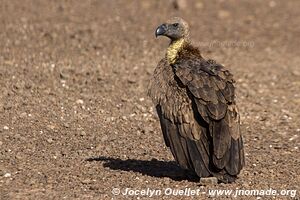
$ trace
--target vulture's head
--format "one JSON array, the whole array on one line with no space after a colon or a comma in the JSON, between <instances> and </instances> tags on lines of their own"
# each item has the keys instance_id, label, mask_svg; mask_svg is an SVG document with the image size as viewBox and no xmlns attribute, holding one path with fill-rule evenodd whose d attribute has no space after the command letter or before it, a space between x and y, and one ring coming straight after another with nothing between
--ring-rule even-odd
<instances>
[{"instance_id":1,"label":"vulture's head","mask_svg":"<svg viewBox=\"0 0 300 200\"><path fill-rule=\"evenodd\" d=\"M157 28L155 33L156 37L161 36L165 36L169 38L173 41L178 40L183 38L187 38L189 34L189 27L187 23L183 19L176 17L172 19L161 25Z\"/></svg>"}]
</instances>

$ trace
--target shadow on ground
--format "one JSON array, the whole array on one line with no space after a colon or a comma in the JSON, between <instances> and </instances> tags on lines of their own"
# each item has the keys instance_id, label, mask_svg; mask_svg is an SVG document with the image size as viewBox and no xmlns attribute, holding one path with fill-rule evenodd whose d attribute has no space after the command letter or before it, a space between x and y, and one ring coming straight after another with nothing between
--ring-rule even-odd
<instances>
[{"instance_id":1,"label":"shadow on ground","mask_svg":"<svg viewBox=\"0 0 300 200\"><path fill-rule=\"evenodd\" d=\"M149 160L140 160L132 159L122 160L118 158L114 158L101 156L99 157L94 157L86 159L86 161L92 162L94 161L98 161L103 162L103 166L110 169L115 170L129 171L141 173L141 174L160 178L167 177L172 179L176 181L180 181L185 180L192 181L194 182L199 181L197 177L190 175L187 174L185 170L181 169L174 161L160 161L155 159Z\"/></svg>"}]
</instances>

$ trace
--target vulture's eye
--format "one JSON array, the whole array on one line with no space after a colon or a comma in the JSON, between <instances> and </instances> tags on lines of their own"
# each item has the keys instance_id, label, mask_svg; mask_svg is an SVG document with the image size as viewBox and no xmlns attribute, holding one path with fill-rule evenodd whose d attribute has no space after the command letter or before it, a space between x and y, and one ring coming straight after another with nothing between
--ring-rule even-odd
<instances>
[{"instance_id":1,"label":"vulture's eye","mask_svg":"<svg viewBox=\"0 0 300 200\"><path fill-rule=\"evenodd\" d=\"M179 23L174 23L173 25L174 27L178 27L179 25Z\"/></svg>"}]
</instances>

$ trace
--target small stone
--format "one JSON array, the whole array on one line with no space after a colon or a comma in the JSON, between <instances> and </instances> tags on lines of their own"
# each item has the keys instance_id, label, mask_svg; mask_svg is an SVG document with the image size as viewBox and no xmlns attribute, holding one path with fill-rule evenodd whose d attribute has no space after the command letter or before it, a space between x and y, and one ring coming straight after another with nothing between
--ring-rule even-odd
<instances>
[{"instance_id":1,"label":"small stone","mask_svg":"<svg viewBox=\"0 0 300 200\"><path fill-rule=\"evenodd\" d=\"M112 149L110 148L112 147L106 146L105 149L106 152L111 152Z\"/></svg>"},{"instance_id":2,"label":"small stone","mask_svg":"<svg viewBox=\"0 0 300 200\"><path fill-rule=\"evenodd\" d=\"M166 185L170 185L170 179L168 178L164 178L164 184Z\"/></svg>"},{"instance_id":3,"label":"small stone","mask_svg":"<svg viewBox=\"0 0 300 200\"><path fill-rule=\"evenodd\" d=\"M198 1L197 2L195 6L197 9L202 9L204 6L202 2Z\"/></svg>"},{"instance_id":4,"label":"small stone","mask_svg":"<svg viewBox=\"0 0 300 200\"><path fill-rule=\"evenodd\" d=\"M13 107L12 103L8 103L4 105L3 108L5 110L9 110Z\"/></svg>"},{"instance_id":5,"label":"small stone","mask_svg":"<svg viewBox=\"0 0 300 200\"><path fill-rule=\"evenodd\" d=\"M3 129L5 130L9 130L9 127L8 126L4 126Z\"/></svg>"},{"instance_id":6,"label":"small stone","mask_svg":"<svg viewBox=\"0 0 300 200\"><path fill-rule=\"evenodd\" d=\"M102 144L98 144L96 147L97 152L98 151L103 149L103 145Z\"/></svg>"},{"instance_id":7,"label":"small stone","mask_svg":"<svg viewBox=\"0 0 300 200\"><path fill-rule=\"evenodd\" d=\"M94 185L89 187L90 190L94 190L95 192L95 190L99 191L101 189L97 186Z\"/></svg>"},{"instance_id":8,"label":"small stone","mask_svg":"<svg viewBox=\"0 0 300 200\"><path fill-rule=\"evenodd\" d=\"M108 140L108 136L106 135L104 135L101 139L102 142L104 142Z\"/></svg>"},{"instance_id":9,"label":"small stone","mask_svg":"<svg viewBox=\"0 0 300 200\"><path fill-rule=\"evenodd\" d=\"M112 122L116 119L113 117L108 117L104 120L107 122Z\"/></svg>"},{"instance_id":10,"label":"small stone","mask_svg":"<svg viewBox=\"0 0 300 200\"><path fill-rule=\"evenodd\" d=\"M215 177L209 177L207 178L200 178L200 184L202 185L206 185L204 186L209 185L217 185L218 181L219 180Z\"/></svg>"},{"instance_id":11,"label":"small stone","mask_svg":"<svg viewBox=\"0 0 300 200\"><path fill-rule=\"evenodd\" d=\"M19 160L22 159L22 154L21 153L17 153L15 157L15 158Z\"/></svg>"},{"instance_id":12,"label":"small stone","mask_svg":"<svg viewBox=\"0 0 300 200\"><path fill-rule=\"evenodd\" d=\"M269 4L270 7L272 8L276 6L276 2L274 1L270 1Z\"/></svg>"},{"instance_id":13,"label":"small stone","mask_svg":"<svg viewBox=\"0 0 300 200\"><path fill-rule=\"evenodd\" d=\"M10 173L9 173L5 173L3 176L7 178L12 176L11 175Z\"/></svg>"},{"instance_id":14,"label":"small stone","mask_svg":"<svg viewBox=\"0 0 300 200\"><path fill-rule=\"evenodd\" d=\"M129 78L128 80L127 78L127 82L130 84L133 84L137 82L138 81L133 78Z\"/></svg>"},{"instance_id":15,"label":"small stone","mask_svg":"<svg viewBox=\"0 0 300 200\"><path fill-rule=\"evenodd\" d=\"M230 16L230 12L229 12L225 10L220 10L218 13L219 18L223 19L229 17Z\"/></svg>"},{"instance_id":16,"label":"small stone","mask_svg":"<svg viewBox=\"0 0 300 200\"><path fill-rule=\"evenodd\" d=\"M86 132L84 131L83 130L80 134L80 136L86 136Z\"/></svg>"},{"instance_id":17,"label":"small stone","mask_svg":"<svg viewBox=\"0 0 300 200\"><path fill-rule=\"evenodd\" d=\"M92 182L90 179L87 179L80 181L84 184L88 184Z\"/></svg>"},{"instance_id":18,"label":"small stone","mask_svg":"<svg viewBox=\"0 0 300 200\"><path fill-rule=\"evenodd\" d=\"M173 0L173 7L178 10L182 10L186 9L187 5L187 1L185 0Z\"/></svg>"},{"instance_id":19,"label":"small stone","mask_svg":"<svg viewBox=\"0 0 300 200\"><path fill-rule=\"evenodd\" d=\"M55 129L55 126L53 125L47 125L47 128L53 130Z\"/></svg>"},{"instance_id":20,"label":"small stone","mask_svg":"<svg viewBox=\"0 0 300 200\"><path fill-rule=\"evenodd\" d=\"M54 139L50 138L46 140L48 141L47 142L51 144L53 141L53 140Z\"/></svg>"},{"instance_id":21,"label":"small stone","mask_svg":"<svg viewBox=\"0 0 300 200\"><path fill-rule=\"evenodd\" d=\"M295 140L298 136L299 135L293 135L290 139L289 137L289 141Z\"/></svg>"},{"instance_id":22,"label":"small stone","mask_svg":"<svg viewBox=\"0 0 300 200\"><path fill-rule=\"evenodd\" d=\"M141 133L149 134L149 133L153 132L153 131L152 127L148 126L145 126L141 131L143 132Z\"/></svg>"},{"instance_id":23,"label":"small stone","mask_svg":"<svg viewBox=\"0 0 300 200\"><path fill-rule=\"evenodd\" d=\"M20 114L20 118L24 118L28 115L26 114L28 113L24 112Z\"/></svg>"},{"instance_id":24,"label":"small stone","mask_svg":"<svg viewBox=\"0 0 300 200\"><path fill-rule=\"evenodd\" d=\"M3 143L2 140L1 142L0 140L0 147Z\"/></svg>"},{"instance_id":25,"label":"small stone","mask_svg":"<svg viewBox=\"0 0 300 200\"><path fill-rule=\"evenodd\" d=\"M79 99L75 102L78 104L83 104L85 102L83 100Z\"/></svg>"},{"instance_id":26,"label":"small stone","mask_svg":"<svg viewBox=\"0 0 300 200\"><path fill-rule=\"evenodd\" d=\"M121 97L121 101L123 102L127 102L129 100L127 98L123 97Z\"/></svg>"},{"instance_id":27,"label":"small stone","mask_svg":"<svg viewBox=\"0 0 300 200\"><path fill-rule=\"evenodd\" d=\"M300 71L295 70L291 72L293 73L292 74L296 76L300 76Z\"/></svg>"}]
</instances>

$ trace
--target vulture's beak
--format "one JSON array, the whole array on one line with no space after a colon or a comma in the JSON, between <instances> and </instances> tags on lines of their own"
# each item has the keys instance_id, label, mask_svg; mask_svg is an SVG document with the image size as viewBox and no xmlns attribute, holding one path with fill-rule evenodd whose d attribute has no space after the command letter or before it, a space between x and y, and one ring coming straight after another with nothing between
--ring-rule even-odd
<instances>
[{"instance_id":1,"label":"vulture's beak","mask_svg":"<svg viewBox=\"0 0 300 200\"><path fill-rule=\"evenodd\" d=\"M165 24L163 24L159 26L156 30L155 35L156 37L161 36L165 34L167 30L167 25Z\"/></svg>"}]
</instances>

